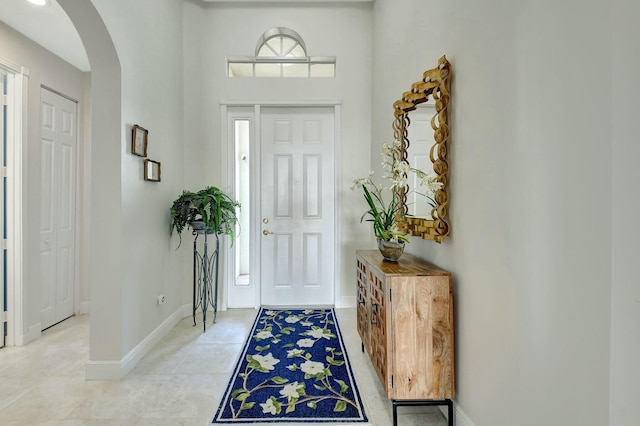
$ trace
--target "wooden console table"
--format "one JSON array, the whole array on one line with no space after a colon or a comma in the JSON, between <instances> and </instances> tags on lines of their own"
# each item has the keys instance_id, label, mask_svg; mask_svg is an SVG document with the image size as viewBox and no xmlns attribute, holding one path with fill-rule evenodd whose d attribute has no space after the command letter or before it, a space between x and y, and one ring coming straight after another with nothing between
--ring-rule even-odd
<instances>
[{"instance_id":1,"label":"wooden console table","mask_svg":"<svg viewBox=\"0 0 640 426\"><path fill-rule=\"evenodd\" d=\"M397 426L397 407L415 405L446 405L448 409L448 425L453 426L454 368L453 302L451 274L413 256L404 254L397 263L384 260L379 250L371 251L357 251L357 282L358 286L357 329L362 341L362 350L366 350L387 394L393 405L393 424Z\"/></svg>"}]
</instances>

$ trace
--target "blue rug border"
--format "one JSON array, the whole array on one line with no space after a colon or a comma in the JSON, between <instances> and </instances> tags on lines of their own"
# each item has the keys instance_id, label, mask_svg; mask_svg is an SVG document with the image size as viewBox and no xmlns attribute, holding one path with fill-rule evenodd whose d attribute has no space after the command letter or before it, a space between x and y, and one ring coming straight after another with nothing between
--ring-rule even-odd
<instances>
[{"instance_id":1,"label":"blue rug border","mask_svg":"<svg viewBox=\"0 0 640 426\"><path fill-rule=\"evenodd\" d=\"M221 400L210 424L229 425L235 425L286 424L298 424L302 423L313 424L329 424L333 423L352 424L365 424L369 422L352 367L337 316L334 307L299 307L260 307L255 317L252 327L247 336L241 353L229 379ZM224 408L230 396L232 387L239 370L242 365L251 342L251 337L254 333L262 314L266 310L305 310L303 309L326 310L330 310L333 317L334 323L346 363L347 371L354 385L354 395L360 406L360 410L362 415L362 419L329 419L325 420L321 419L275 419L253 420L242 419L237 421L227 420L223 420L217 421L216 419Z\"/></svg>"}]
</instances>

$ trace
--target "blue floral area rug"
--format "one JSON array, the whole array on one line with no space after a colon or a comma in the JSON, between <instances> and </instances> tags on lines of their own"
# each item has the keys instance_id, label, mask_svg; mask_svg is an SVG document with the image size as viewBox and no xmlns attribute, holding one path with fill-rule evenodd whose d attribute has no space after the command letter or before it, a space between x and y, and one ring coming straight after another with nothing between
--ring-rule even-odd
<instances>
[{"instance_id":1,"label":"blue floral area rug","mask_svg":"<svg viewBox=\"0 0 640 426\"><path fill-rule=\"evenodd\" d=\"M263 308L259 312L213 421L214 424L287 424L339 422L344 423L365 423L367 419L349 362L333 309L280 310Z\"/></svg>"}]
</instances>

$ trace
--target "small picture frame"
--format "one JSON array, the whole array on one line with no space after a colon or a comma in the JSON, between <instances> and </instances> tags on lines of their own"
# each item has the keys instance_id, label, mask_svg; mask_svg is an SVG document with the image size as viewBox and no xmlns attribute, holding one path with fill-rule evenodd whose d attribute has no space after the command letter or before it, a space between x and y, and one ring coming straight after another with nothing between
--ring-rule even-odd
<instances>
[{"instance_id":1,"label":"small picture frame","mask_svg":"<svg viewBox=\"0 0 640 426\"><path fill-rule=\"evenodd\" d=\"M132 154L137 155L143 157L147 157L148 135L148 130L136 124L133 126L132 135Z\"/></svg>"},{"instance_id":2,"label":"small picture frame","mask_svg":"<svg viewBox=\"0 0 640 426\"><path fill-rule=\"evenodd\" d=\"M144 181L159 182L161 181L161 163L153 160L145 159L144 164Z\"/></svg>"}]
</instances>

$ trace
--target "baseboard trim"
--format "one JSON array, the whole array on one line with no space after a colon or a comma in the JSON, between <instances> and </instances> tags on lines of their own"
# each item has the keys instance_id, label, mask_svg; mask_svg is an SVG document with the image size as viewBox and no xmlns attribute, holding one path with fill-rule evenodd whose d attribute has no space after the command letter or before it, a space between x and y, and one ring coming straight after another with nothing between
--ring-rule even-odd
<instances>
[{"instance_id":1,"label":"baseboard trim","mask_svg":"<svg viewBox=\"0 0 640 426\"><path fill-rule=\"evenodd\" d=\"M81 302L79 307L79 311L78 313L79 315L88 314L90 313L90 307L91 303L89 302Z\"/></svg>"},{"instance_id":2,"label":"baseboard trim","mask_svg":"<svg viewBox=\"0 0 640 426\"><path fill-rule=\"evenodd\" d=\"M455 426L476 426L463 411L458 404L454 403L455 417ZM446 418L447 414L447 407L439 407L442 413Z\"/></svg>"},{"instance_id":3,"label":"baseboard trim","mask_svg":"<svg viewBox=\"0 0 640 426\"><path fill-rule=\"evenodd\" d=\"M89 360L86 365L85 376L86 380L99 380L103 381L112 380L119 380L123 377L121 373L121 362L117 361L95 361Z\"/></svg>"},{"instance_id":4,"label":"baseboard trim","mask_svg":"<svg viewBox=\"0 0 640 426\"><path fill-rule=\"evenodd\" d=\"M38 339L41 337L42 328L42 324L39 322L29 327L28 327L26 336L23 336L23 345L25 345Z\"/></svg>"},{"instance_id":5,"label":"baseboard trim","mask_svg":"<svg viewBox=\"0 0 640 426\"><path fill-rule=\"evenodd\" d=\"M351 308L356 307L356 296L343 296L336 300L336 303L335 307L338 308Z\"/></svg>"},{"instance_id":6,"label":"baseboard trim","mask_svg":"<svg viewBox=\"0 0 640 426\"><path fill-rule=\"evenodd\" d=\"M176 326L181 319L187 316L190 311L190 305L184 305L179 308L164 321L119 361L95 361L89 360L86 366L86 380L120 380L133 370L137 364L167 333Z\"/></svg>"},{"instance_id":7,"label":"baseboard trim","mask_svg":"<svg viewBox=\"0 0 640 426\"><path fill-rule=\"evenodd\" d=\"M188 316L192 316L193 315L192 306L191 304L185 304L180 308L181 310L181 314L183 318Z\"/></svg>"}]
</instances>

